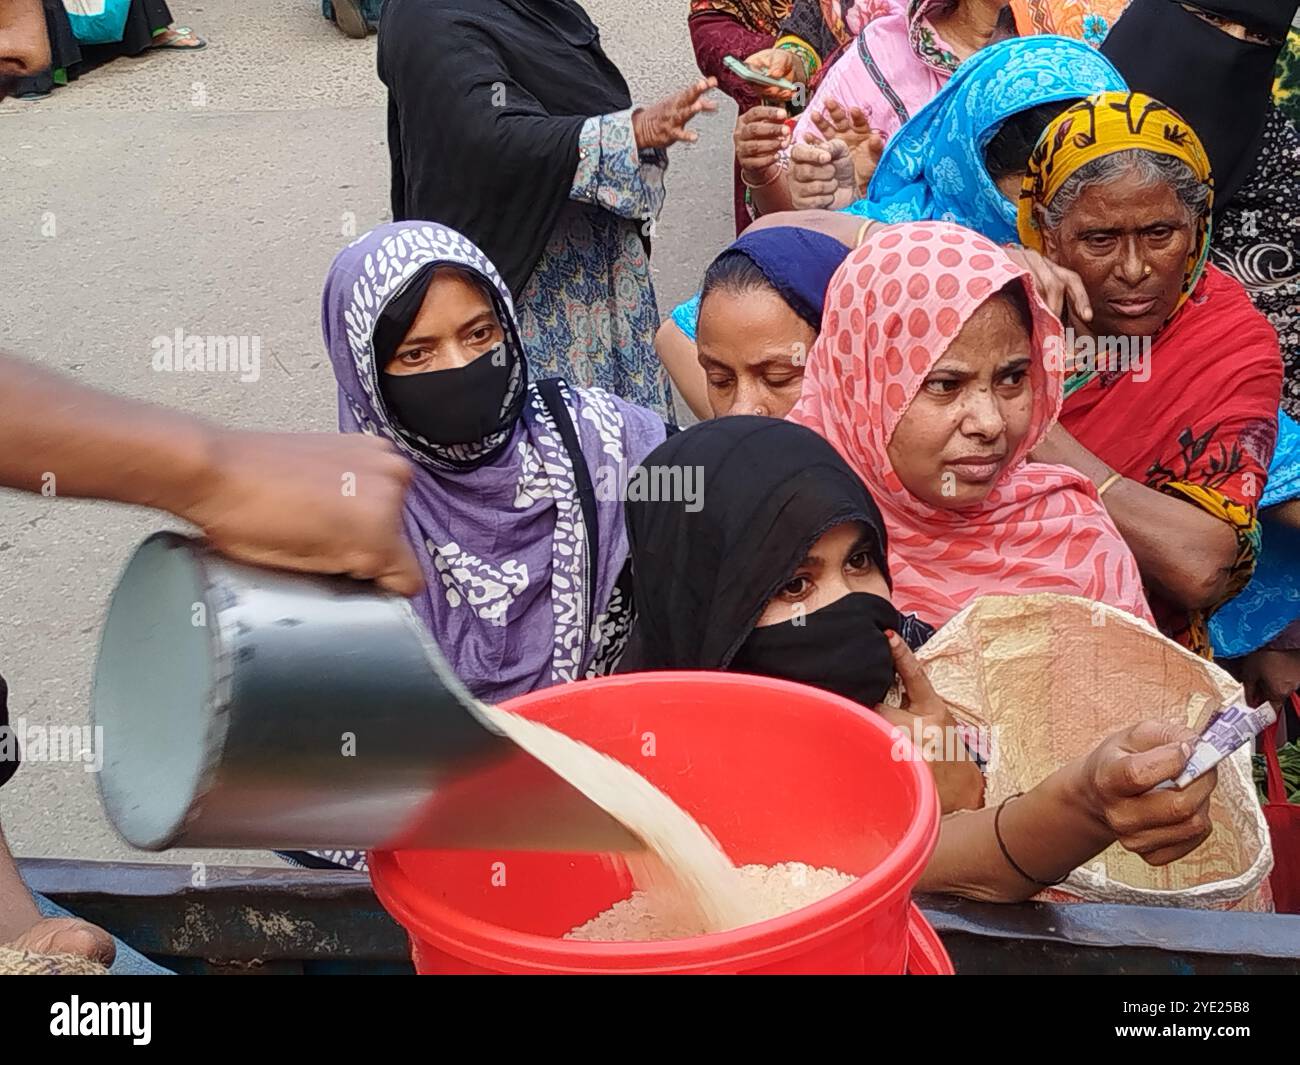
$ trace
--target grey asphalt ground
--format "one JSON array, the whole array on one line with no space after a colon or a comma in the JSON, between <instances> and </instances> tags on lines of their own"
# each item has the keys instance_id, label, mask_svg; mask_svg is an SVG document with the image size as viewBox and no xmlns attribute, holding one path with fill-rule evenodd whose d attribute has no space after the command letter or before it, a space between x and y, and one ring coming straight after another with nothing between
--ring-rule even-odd
<instances>
[{"instance_id":1,"label":"grey asphalt ground","mask_svg":"<svg viewBox=\"0 0 1300 1065\"><path fill-rule=\"evenodd\" d=\"M349 41L320 16L317 0L210 0L202 5L172 3L176 23L194 27L210 44L200 53L163 52L112 62L40 102L0 103L0 258L5 268L0 303L0 347L102 389L181 408L221 423L257 429L333 430L336 392L320 339L319 304L324 271L335 252L357 234L389 217L384 95L374 72L375 39ZM134 544L169 521L156 514L107 504L63 501L0 491L0 669L11 684L11 715L33 725L84 725L98 632L113 583ZM661 311L693 292L708 261L730 238L730 156L734 105L719 94L720 112L699 121L700 143L671 151L667 206L658 228L653 260ZM145 860L117 838L101 811L95 775L76 763L28 763L0 795L4 830L18 855ZM637 102L650 102L698 77L687 33L685 0L586 0L612 58L622 67ZM261 336L263 373L256 383L230 376L154 372L152 338L188 333ZM258 852L174 851L156 860L275 863Z\"/></svg>"}]
</instances>

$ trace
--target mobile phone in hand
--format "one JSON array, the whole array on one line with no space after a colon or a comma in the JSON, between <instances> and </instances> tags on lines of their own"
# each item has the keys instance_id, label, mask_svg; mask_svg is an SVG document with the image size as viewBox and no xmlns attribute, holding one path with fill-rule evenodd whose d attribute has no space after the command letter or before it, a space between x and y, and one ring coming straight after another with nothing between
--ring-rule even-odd
<instances>
[{"instance_id":1,"label":"mobile phone in hand","mask_svg":"<svg viewBox=\"0 0 1300 1065\"><path fill-rule=\"evenodd\" d=\"M728 55L724 59L724 64L729 71L745 81L753 84L794 93L799 93L799 85L786 79L774 78L748 67L745 63L733 56Z\"/></svg>"}]
</instances>

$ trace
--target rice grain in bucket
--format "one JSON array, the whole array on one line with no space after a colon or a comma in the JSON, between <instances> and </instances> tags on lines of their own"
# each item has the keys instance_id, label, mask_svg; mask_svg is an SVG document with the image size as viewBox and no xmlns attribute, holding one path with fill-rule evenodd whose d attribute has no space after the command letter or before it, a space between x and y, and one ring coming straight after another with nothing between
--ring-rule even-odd
<instances>
[{"instance_id":1,"label":"rice grain in bucket","mask_svg":"<svg viewBox=\"0 0 1300 1065\"><path fill-rule=\"evenodd\" d=\"M830 868L815 868L800 862L786 862L774 866L748 865L739 868L746 905L753 921L770 919L817 902L854 882L855 876ZM584 941L655 941L682 938L710 931L687 923L675 923L656 908L654 901L640 890L566 934L565 938Z\"/></svg>"}]
</instances>

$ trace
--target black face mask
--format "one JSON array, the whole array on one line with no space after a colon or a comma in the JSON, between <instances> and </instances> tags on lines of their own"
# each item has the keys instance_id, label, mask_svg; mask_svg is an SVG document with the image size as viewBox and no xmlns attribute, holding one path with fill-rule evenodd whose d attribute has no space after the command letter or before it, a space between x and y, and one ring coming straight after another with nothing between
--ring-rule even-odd
<instances>
[{"instance_id":1,"label":"black face mask","mask_svg":"<svg viewBox=\"0 0 1300 1065\"><path fill-rule=\"evenodd\" d=\"M466 366L416 374L381 374L381 391L394 421L403 428L434 444L449 445L476 443L503 429L514 417L512 410L501 413L513 368L503 343L484 353Z\"/></svg>"},{"instance_id":2,"label":"black face mask","mask_svg":"<svg viewBox=\"0 0 1300 1065\"><path fill-rule=\"evenodd\" d=\"M901 617L889 601L871 593L853 593L822 609L790 621L754 629L730 663L731 670L797 681L835 693L872 709L883 699L895 680L895 669L884 629L901 630Z\"/></svg>"}]
</instances>

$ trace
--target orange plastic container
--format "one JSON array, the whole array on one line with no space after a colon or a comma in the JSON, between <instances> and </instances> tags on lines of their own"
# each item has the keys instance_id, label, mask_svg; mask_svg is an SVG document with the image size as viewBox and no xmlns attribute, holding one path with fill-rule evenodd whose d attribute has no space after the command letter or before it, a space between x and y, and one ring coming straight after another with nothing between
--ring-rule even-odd
<instances>
[{"instance_id":1,"label":"orange plastic container","mask_svg":"<svg viewBox=\"0 0 1300 1065\"><path fill-rule=\"evenodd\" d=\"M800 861L856 874L856 883L807 908L733 931L664 942L585 943L559 937L628 894L633 885L614 861L598 855L504 851L377 851L370 854L371 877L380 900L410 934L414 962L419 973L833 973L856 974L952 973L951 963L933 931L910 901L910 892L936 845L940 812L934 781L922 761L897 757L889 726L877 715L840 697L790 682L736 674L663 672L607 678L556 687L511 700L508 709L554 727L634 767L707 827L737 864Z\"/></svg>"}]
</instances>

